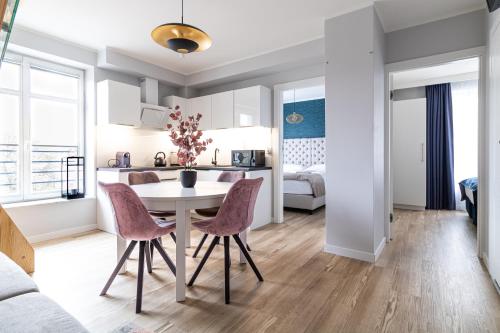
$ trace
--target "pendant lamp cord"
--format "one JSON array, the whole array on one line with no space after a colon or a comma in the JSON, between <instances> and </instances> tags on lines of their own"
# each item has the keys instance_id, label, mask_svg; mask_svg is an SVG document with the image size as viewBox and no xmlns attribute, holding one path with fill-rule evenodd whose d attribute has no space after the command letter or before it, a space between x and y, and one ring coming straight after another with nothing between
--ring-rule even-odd
<instances>
[{"instance_id":1,"label":"pendant lamp cord","mask_svg":"<svg viewBox=\"0 0 500 333\"><path fill-rule=\"evenodd\" d=\"M181 23L183 23L183 11L184 5L183 7L184 0L181 0Z\"/></svg>"}]
</instances>

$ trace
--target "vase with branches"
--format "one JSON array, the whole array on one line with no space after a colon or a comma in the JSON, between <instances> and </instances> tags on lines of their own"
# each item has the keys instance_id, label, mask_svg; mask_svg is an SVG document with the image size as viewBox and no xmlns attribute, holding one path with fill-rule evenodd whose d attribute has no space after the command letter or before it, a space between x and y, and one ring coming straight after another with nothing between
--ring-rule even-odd
<instances>
[{"instance_id":1,"label":"vase with branches","mask_svg":"<svg viewBox=\"0 0 500 333\"><path fill-rule=\"evenodd\" d=\"M167 128L171 142L179 148L177 154L180 165L184 167L184 169L181 173L181 181L184 187L194 187L196 180L196 171L193 170L193 166L197 166L196 159L202 152L207 151L207 146L214 141L210 138L204 140L202 139L203 131L199 129L199 123L202 115L199 113L185 117L184 118L181 112L179 106L176 106L174 111L169 116L173 123L167 124Z\"/></svg>"}]
</instances>

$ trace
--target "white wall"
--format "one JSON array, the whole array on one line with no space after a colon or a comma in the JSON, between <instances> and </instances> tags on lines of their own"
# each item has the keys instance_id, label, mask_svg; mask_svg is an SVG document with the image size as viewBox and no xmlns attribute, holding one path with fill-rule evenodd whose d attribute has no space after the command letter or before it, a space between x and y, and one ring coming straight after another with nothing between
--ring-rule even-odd
<instances>
[{"instance_id":1,"label":"white wall","mask_svg":"<svg viewBox=\"0 0 500 333\"><path fill-rule=\"evenodd\" d=\"M384 244L379 238L383 231L383 209L374 207L384 200L383 187L383 139L383 73L383 39L374 8L371 6L357 11L327 20L325 28L326 55L327 59L326 74L326 138L328 142L326 167L328 176L326 191L326 251L367 261L375 261L375 249Z\"/></svg>"},{"instance_id":2,"label":"white wall","mask_svg":"<svg viewBox=\"0 0 500 333\"><path fill-rule=\"evenodd\" d=\"M387 52L386 63L390 63L461 50L482 46L486 45L486 39L485 24L487 12L485 9L434 22L392 32L386 34L387 42Z\"/></svg>"},{"instance_id":3,"label":"white wall","mask_svg":"<svg viewBox=\"0 0 500 333\"><path fill-rule=\"evenodd\" d=\"M59 199L35 203L28 203L10 204L5 206L7 212L19 228L31 243L62 237L97 229L96 216L96 202L95 198L84 198L86 199L70 200L68 201Z\"/></svg>"},{"instance_id":4,"label":"white wall","mask_svg":"<svg viewBox=\"0 0 500 333\"><path fill-rule=\"evenodd\" d=\"M301 66L291 70L281 71L273 74L260 76L250 79L235 81L219 85L210 86L199 90L199 94L200 96L212 94L225 91L244 88L257 85L262 85L272 89L277 84L297 81L312 78L324 76L325 70L325 66L323 62L322 63L306 66Z\"/></svg>"},{"instance_id":5,"label":"white wall","mask_svg":"<svg viewBox=\"0 0 500 333\"><path fill-rule=\"evenodd\" d=\"M498 197L500 192L499 169L498 163L500 154L499 149L498 139L500 131L498 111L499 99L497 90L500 83L500 74L498 46L500 42L500 9L488 16L488 42L489 52L488 67L487 71L488 75L487 94L487 111L485 123L490 125L487 127L488 135L487 149L488 151L488 166L487 175L488 183L483 185L487 186L488 199L486 203L488 211L487 219L489 223L485 227L485 239L486 247L484 250L484 256L487 261L490 273L496 280L500 282L500 239L499 210Z\"/></svg>"}]
</instances>

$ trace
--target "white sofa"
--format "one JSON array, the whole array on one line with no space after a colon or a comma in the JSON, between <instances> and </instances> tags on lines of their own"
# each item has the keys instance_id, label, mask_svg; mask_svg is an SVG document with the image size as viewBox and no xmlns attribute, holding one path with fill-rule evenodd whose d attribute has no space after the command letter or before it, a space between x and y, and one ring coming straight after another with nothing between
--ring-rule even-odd
<instances>
[{"instance_id":1,"label":"white sofa","mask_svg":"<svg viewBox=\"0 0 500 333\"><path fill-rule=\"evenodd\" d=\"M73 333L88 332L79 322L55 302L40 293L36 284L20 267L4 254L0 251L0 333L30 333L34 332L47 333L56 333L71 332Z\"/></svg>"}]
</instances>

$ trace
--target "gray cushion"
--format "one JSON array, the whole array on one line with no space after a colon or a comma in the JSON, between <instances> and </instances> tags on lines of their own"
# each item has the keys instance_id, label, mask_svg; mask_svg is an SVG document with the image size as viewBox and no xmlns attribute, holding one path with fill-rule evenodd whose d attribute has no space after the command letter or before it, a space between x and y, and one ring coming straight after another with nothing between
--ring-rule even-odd
<instances>
[{"instance_id":1,"label":"gray cushion","mask_svg":"<svg viewBox=\"0 0 500 333\"><path fill-rule=\"evenodd\" d=\"M44 333L58 333L69 332L73 333L88 332L79 322L48 297L36 292L26 294L0 301L0 333L33 333L37 332Z\"/></svg>"},{"instance_id":2,"label":"gray cushion","mask_svg":"<svg viewBox=\"0 0 500 333\"><path fill-rule=\"evenodd\" d=\"M16 264L8 257L4 253L0 252L0 301L6 299L27 293L38 291L38 288L34 281Z\"/></svg>"}]
</instances>

